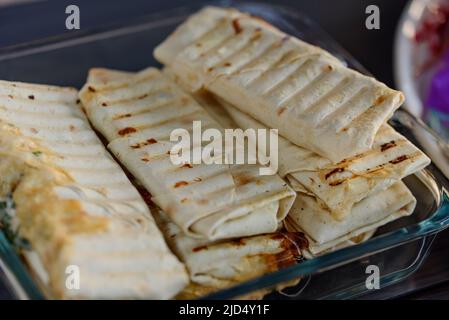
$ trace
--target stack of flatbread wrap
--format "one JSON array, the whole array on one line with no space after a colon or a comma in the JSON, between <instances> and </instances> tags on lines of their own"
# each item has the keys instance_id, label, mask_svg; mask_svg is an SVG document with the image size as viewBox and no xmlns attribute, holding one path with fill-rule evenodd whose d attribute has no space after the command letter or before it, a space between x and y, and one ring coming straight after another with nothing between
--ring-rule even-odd
<instances>
[{"instance_id":1,"label":"stack of flatbread wrap","mask_svg":"<svg viewBox=\"0 0 449 320\"><path fill-rule=\"evenodd\" d=\"M188 277L185 268L169 249L146 204L118 164L114 161L89 125L78 99L78 91L74 89L12 82L0 81L0 197L9 202L16 232L31 244L24 254L32 268L53 298L141 298L164 299L173 297L188 283ZM73 283L67 277L73 272Z\"/></svg>"},{"instance_id":2,"label":"stack of flatbread wrap","mask_svg":"<svg viewBox=\"0 0 449 320\"><path fill-rule=\"evenodd\" d=\"M165 73L151 67L136 73L97 68L91 69L81 92L69 88L0 81L0 218L6 213L13 222L8 227L30 246L22 248L31 269L55 298L194 298L287 267L307 258L368 240L380 226L413 212L416 200L401 179L424 168L431 160L386 122L403 101L403 95L379 82L346 67L328 52L287 35L260 19L232 9L207 7L188 19L154 51L155 57L166 66ZM260 175L263 163L261 141L252 141L257 145L254 164L234 164L227 153L209 153L209 163L194 158L211 142L198 139L187 140L192 156L182 162L174 161L179 141L172 140L174 131L195 136L194 123L200 121L203 133L206 129L277 129L280 135L278 142L278 174ZM67 284L67 268L80 272L79 281ZM261 297L266 291L261 291L249 297Z\"/></svg>"},{"instance_id":3,"label":"stack of flatbread wrap","mask_svg":"<svg viewBox=\"0 0 449 320\"><path fill-rule=\"evenodd\" d=\"M301 249L307 246L303 233L277 233L293 204L296 194L278 175L259 175L259 165L211 164L189 162L185 163L174 163L170 157L176 143L169 138L173 130L182 128L192 133L194 121L201 121L203 131L207 128L223 129L206 110L172 80L155 68L149 68L135 74L105 69L92 69L89 74L88 81L79 94L91 123L107 139L109 149L145 190L151 194L151 201L159 207L158 222L169 244L185 264L190 274L191 284L179 297L198 296L295 263L302 255ZM203 147L201 141L198 145L192 144L191 149Z\"/></svg>"},{"instance_id":4,"label":"stack of flatbread wrap","mask_svg":"<svg viewBox=\"0 0 449 320\"><path fill-rule=\"evenodd\" d=\"M186 90L191 92L221 123L245 129L273 128L279 131L279 173L298 194L285 222L286 228L291 231L304 231L309 241L308 255L315 255L369 238L377 227L413 212L416 201L401 179L422 169L430 163L428 157L386 123L393 113L403 102L402 94L373 79L348 68L327 52L289 36L258 18L230 9L208 7L195 14L177 28L154 52L156 58L169 67L168 74Z\"/></svg>"}]
</instances>

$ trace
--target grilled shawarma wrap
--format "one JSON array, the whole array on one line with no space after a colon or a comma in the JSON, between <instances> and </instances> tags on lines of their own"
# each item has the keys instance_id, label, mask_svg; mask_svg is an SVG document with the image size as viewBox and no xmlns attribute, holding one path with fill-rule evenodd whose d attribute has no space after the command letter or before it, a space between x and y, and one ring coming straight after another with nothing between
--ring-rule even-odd
<instances>
[{"instance_id":1,"label":"grilled shawarma wrap","mask_svg":"<svg viewBox=\"0 0 449 320\"><path fill-rule=\"evenodd\" d=\"M299 193L296 201L286 220L286 226L289 231L299 231L304 232L309 242L309 251L304 253L307 257L319 254L328 251L345 242L359 236L370 232L383 225L399 218L412 214L416 205L416 200L403 182L397 182L388 188L366 198L356 204L349 215L342 221L337 221L330 216L328 211L320 205L313 196L301 193Z\"/></svg>"},{"instance_id":2,"label":"grilled shawarma wrap","mask_svg":"<svg viewBox=\"0 0 449 320\"><path fill-rule=\"evenodd\" d=\"M307 241L303 233L293 232L281 232L214 242L202 239L196 239L186 236L179 227L175 224L160 210L153 210L154 215L170 246L185 264L190 274L191 283L180 293L179 298L195 298L235 285L242 282L295 264L302 256L302 252L307 246ZM261 292L262 296L268 292Z\"/></svg>"},{"instance_id":3,"label":"grilled shawarma wrap","mask_svg":"<svg viewBox=\"0 0 449 320\"><path fill-rule=\"evenodd\" d=\"M336 164L310 151L295 145L279 136L279 174L287 180L295 191L305 190L312 194L324 204L335 219L341 220L348 216L356 203L367 197L387 188L396 182L423 169L430 164L430 159L420 150L404 137L387 124L384 124L377 133L372 148L368 151L351 158L346 159ZM218 103L221 104L227 113L238 126L244 129L253 128L266 128L260 123L222 100Z\"/></svg>"},{"instance_id":4,"label":"grilled shawarma wrap","mask_svg":"<svg viewBox=\"0 0 449 320\"><path fill-rule=\"evenodd\" d=\"M164 299L173 297L189 282L185 268L169 250L146 205L117 163L112 159L90 126L77 99L79 94L76 89L12 82L0 81L0 197L12 199L15 204L15 218L20 237L28 240L39 261L30 262L31 266L43 266L44 274L42 278L49 288L52 296L58 298L145 298ZM66 286L67 272L69 266L76 266L80 276L79 288L71 289Z\"/></svg>"},{"instance_id":5,"label":"grilled shawarma wrap","mask_svg":"<svg viewBox=\"0 0 449 320\"><path fill-rule=\"evenodd\" d=\"M372 149L364 153L334 164L329 160L290 142L283 137L279 137L278 144L279 152L278 157L279 175L288 181L295 191L311 194L317 198L327 209L335 219L340 220L349 215L354 204L369 196L387 188L405 177L421 170L430 163L430 159L408 140L397 132L389 124L384 124L377 133L374 142ZM267 129L264 125L220 98L204 90L194 93L194 98L201 103L213 118L226 128L259 129ZM168 68L163 71L183 88L187 90L187 85Z\"/></svg>"},{"instance_id":6,"label":"grilled shawarma wrap","mask_svg":"<svg viewBox=\"0 0 449 320\"><path fill-rule=\"evenodd\" d=\"M178 165L173 164L170 153L176 143L169 140L173 129L184 129L191 133L193 121L201 121L202 129L211 128L222 129L218 123L192 98L155 68L149 68L135 74L131 74L103 69L94 69L90 71L88 80L80 95L90 120L109 142L108 148L153 196L152 200L189 236L211 240L252 235L277 231L279 223L284 219L293 202L295 194L279 176L259 176L259 166L253 165L202 164L189 163ZM192 146L199 149L201 144Z\"/></svg>"},{"instance_id":7,"label":"grilled shawarma wrap","mask_svg":"<svg viewBox=\"0 0 449 320\"><path fill-rule=\"evenodd\" d=\"M360 175L366 174L366 166L361 168L357 161L373 164L373 172L378 174L367 175L364 179L372 179L365 184L379 190L365 188L360 200L355 200L354 196L360 194L358 189L352 190L351 180L341 187L337 185L333 186L342 190L343 194L335 193L334 197L338 196L348 202L352 201L351 206L347 206L343 216L335 220L335 214L320 197L323 193L326 199L334 200L323 192L318 192L318 196L310 186L309 179L304 179L302 185L294 176L313 174L313 177L320 177L319 171L330 172L335 170L330 161L290 143L285 139L279 137L279 166L283 171L283 175L292 185L298 194L294 204L287 217L286 221L287 229L291 231L303 231L309 240L309 249L304 251L305 257L309 258L315 255L321 254L368 240L380 226L413 212L416 201L400 179L423 168L428 162L428 158L408 141L387 125L379 131L387 130L391 136L379 136L374 144L383 145L383 140L388 141L388 145L348 161L348 168L358 168ZM240 127L244 129L251 128L264 128L261 124L226 103L218 101L211 93L198 91L194 96L218 122L231 128ZM408 157L405 161L390 164L389 159L396 159L396 155L389 155L387 150L398 146L405 145L401 150ZM322 188L326 188L326 181L322 181ZM332 191L330 182L327 191ZM353 173L354 179L358 179L357 174ZM167 69L168 75L173 76ZM378 155L373 157L372 152ZM379 166L382 161L386 163ZM375 170L385 170L380 172Z\"/></svg>"},{"instance_id":8,"label":"grilled shawarma wrap","mask_svg":"<svg viewBox=\"0 0 449 320\"><path fill-rule=\"evenodd\" d=\"M380 127L404 101L402 93L391 89L372 78L363 75L346 67L326 51L289 36L258 18L230 9L207 7L192 16L175 30L154 52L156 59L168 66L188 85L190 91L195 91L203 87L224 99L270 128L278 129L280 134L295 144L303 147L331 160L335 163L369 150Z\"/></svg>"}]
</instances>

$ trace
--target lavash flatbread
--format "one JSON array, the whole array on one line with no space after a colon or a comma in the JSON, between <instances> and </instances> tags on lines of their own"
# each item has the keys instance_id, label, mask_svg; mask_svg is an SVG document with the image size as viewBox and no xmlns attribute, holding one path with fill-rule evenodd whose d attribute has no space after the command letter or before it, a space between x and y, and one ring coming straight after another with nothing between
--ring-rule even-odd
<instances>
[{"instance_id":1,"label":"lavash flatbread","mask_svg":"<svg viewBox=\"0 0 449 320\"><path fill-rule=\"evenodd\" d=\"M404 101L402 93L391 89L374 79L347 68L325 51L289 36L260 19L241 13L236 10L211 7L207 7L192 16L177 28L154 52L156 59L172 68L173 72L189 85L189 91L195 91L203 87L225 100L270 128L278 129L280 134L295 144L303 147L331 160L335 163L369 150L380 127Z\"/></svg>"},{"instance_id":2,"label":"lavash flatbread","mask_svg":"<svg viewBox=\"0 0 449 320\"><path fill-rule=\"evenodd\" d=\"M326 209L322 207L315 197L299 193L296 201L286 220L285 224L288 231L299 231L304 232L309 242L309 251L311 255L316 255L321 253L364 233L369 232L385 224L404 216L412 214L416 205L416 200L403 182L397 182L388 188L366 198L356 204L349 215L342 221L337 221L331 217Z\"/></svg>"},{"instance_id":3,"label":"lavash flatbread","mask_svg":"<svg viewBox=\"0 0 449 320\"><path fill-rule=\"evenodd\" d=\"M287 179L292 187L297 191L305 189L320 199L336 219L342 219L348 215L355 203L390 186L394 183L401 180L405 177L421 170L430 164L430 159L407 139L385 123L376 134L372 149L355 157L346 159L336 164L310 151L295 145L279 136L279 174ZM252 128L266 128L262 124L223 101L220 102L233 120L243 129Z\"/></svg>"},{"instance_id":4,"label":"lavash flatbread","mask_svg":"<svg viewBox=\"0 0 449 320\"><path fill-rule=\"evenodd\" d=\"M38 258L38 264L43 266L52 296L59 298L141 298L164 299L173 297L185 286L188 280L185 268L169 250L146 205L117 163L113 160L89 125L78 100L78 93L76 89L4 81L0 81L0 197L6 197L15 203L15 218L18 223L19 236L29 241ZM68 266L77 266L80 273L80 288L72 291L66 284Z\"/></svg>"},{"instance_id":5,"label":"lavash flatbread","mask_svg":"<svg viewBox=\"0 0 449 320\"><path fill-rule=\"evenodd\" d=\"M201 119L203 131L207 128L221 128L196 101L154 68L148 68L134 75L103 69L94 69L90 71L88 81L80 93L81 100L85 106L89 118L97 130L101 132L109 142L108 148L145 187L153 196L152 200L189 236L212 240L273 232L277 230L280 221L284 219L293 202L295 194L279 176L259 176L259 165L197 164L174 165L170 158L170 151L175 143L169 140L172 130L182 128L192 132L192 121Z\"/></svg>"},{"instance_id":6,"label":"lavash flatbread","mask_svg":"<svg viewBox=\"0 0 449 320\"><path fill-rule=\"evenodd\" d=\"M172 249L185 264L190 274L191 283L178 297L183 298L197 298L222 289L227 288L242 282L295 264L302 256L302 252L307 246L307 241L302 233L292 232L283 232L240 238L212 243L203 239L195 239L185 235L179 227L171 221L169 217L160 210L152 210L159 225Z\"/></svg>"},{"instance_id":7,"label":"lavash flatbread","mask_svg":"<svg viewBox=\"0 0 449 320\"><path fill-rule=\"evenodd\" d=\"M343 219L349 215L354 204L369 196L387 188L405 177L421 170L430 163L430 159L408 140L397 132L389 124L384 124L377 133L371 150L352 158L351 157L334 165L329 159L324 158L313 152L298 146L279 136L278 141L278 157L279 175L288 181L295 191L315 195L329 211L335 219ZM267 129L267 127L222 99L208 92L202 90L195 93L194 96L217 122L226 128L259 129ZM187 90L187 85L168 68L164 68L164 73L181 86Z\"/></svg>"}]
</instances>

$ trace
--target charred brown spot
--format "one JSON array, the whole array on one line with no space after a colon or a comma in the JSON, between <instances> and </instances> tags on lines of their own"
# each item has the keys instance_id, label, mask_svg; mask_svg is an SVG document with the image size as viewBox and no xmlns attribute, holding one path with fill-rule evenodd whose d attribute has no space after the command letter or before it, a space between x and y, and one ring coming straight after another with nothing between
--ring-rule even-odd
<instances>
[{"instance_id":1,"label":"charred brown spot","mask_svg":"<svg viewBox=\"0 0 449 320\"><path fill-rule=\"evenodd\" d=\"M396 159L389 161L389 163L393 164L397 164L404 161L408 159L407 155L403 155L401 156L396 158Z\"/></svg>"},{"instance_id":2,"label":"charred brown spot","mask_svg":"<svg viewBox=\"0 0 449 320\"><path fill-rule=\"evenodd\" d=\"M101 104L103 107L107 107L108 106L106 102L104 102Z\"/></svg>"},{"instance_id":3,"label":"charred brown spot","mask_svg":"<svg viewBox=\"0 0 449 320\"><path fill-rule=\"evenodd\" d=\"M344 168L336 168L332 170L325 175L325 178L326 180L331 176L337 173L343 172L344 170Z\"/></svg>"},{"instance_id":4,"label":"charred brown spot","mask_svg":"<svg viewBox=\"0 0 449 320\"><path fill-rule=\"evenodd\" d=\"M77 99L76 102L76 104L80 104L81 100L80 102L80 99Z\"/></svg>"},{"instance_id":5,"label":"charred brown spot","mask_svg":"<svg viewBox=\"0 0 449 320\"><path fill-rule=\"evenodd\" d=\"M34 128L29 129L32 131L30 132L37 134L38 132L38 130Z\"/></svg>"},{"instance_id":6,"label":"charred brown spot","mask_svg":"<svg viewBox=\"0 0 449 320\"><path fill-rule=\"evenodd\" d=\"M147 95L149 94L145 94L143 95L138 97L139 100L143 99L149 96Z\"/></svg>"},{"instance_id":7,"label":"charred brown spot","mask_svg":"<svg viewBox=\"0 0 449 320\"><path fill-rule=\"evenodd\" d=\"M245 245L245 242L243 238L235 238L237 239L233 239L231 240L232 244L236 245L237 246L241 246Z\"/></svg>"},{"instance_id":8,"label":"charred brown spot","mask_svg":"<svg viewBox=\"0 0 449 320\"><path fill-rule=\"evenodd\" d=\"M144 157L140 159L144 162L149 162L150 160L148 158Z\"/></svg>"},{"instance_id":9,"label":"charred brown spot","mask_svg":"<svg viewBox=\"0 0 449 320\"><path fill-rule=\"evenodd\" d=\"M377 97L373 104L375 106L377 106L383 103L386 99L386 97L382 95L382 96Z\"/></svg>"},{"instance_id":10,"label":"charred brown spot","mask_svg":"<svg viewBox=\"0 0 449 320\"><path fill-rule=\"evenodd\" d=\"M329 183L330 186L337 186L343 183L343 181L339 180L341 181L337 181Z\"/></svg>"},{"instance_id":11,"label":"charred brown spot","mask_svg":"<svg viewBox=\"0 0 449 320\"><path fill-rule=\"evenodd\" d=\"M208 72L212 72L214 69L214 67L210 67L206 70L208 70Z\"/></svg>"},{"instance_id":12,"label":"charred brown spot","mask_svg":"<svg viewBox=\"0 0 449 320\"><path fill-rule=\"evenodd\" d=\"M133 116L132 115L128 113L129 114L124 114L116 116L114 119L116 120L126 118Z\"/></svg>"},{"instance_id":13,"label":"charred brown spot","mask_svg":"<svg viewBox=\"0 0 449 320\"><path fill-rule=\"evenodd\" d=\"M131 145L130 147L134 149L138 149L142 146L138 143Z\"/></svg>"},{"instance_id":14,"label":"charred brown spot","mask_svg":"<svg viewBox=\"0 0 449 320\"><path fill-rule=\"evenodd\" d=\"M177 188L188 185L189 183L186 181L178 181L180 182L176 182L174 186L174 188Z\"/></svg>"},{"instance_id":15,"label":"charred brown spot","mask_svg":"<svg viewBox=\"0 0 449 320\"><path fill-rule=\"evenodd\" d=\"M11 99L13 99L15 98L11 95L9 95L7 96Z\"/></svg>"},{"instance_id":16,"label":"charred brown spot","mask_svg":"<svg viewBox=\"0 0 449 320\"><path fill-rule=\"evenodd\" d=\"M193 166L191 164L187 163L183 165L182 164L181 168L192 168Z\"/></svg>"},{"instance_id":17,"label":"charred brown spot","mask_svg":"<svg viewBox=\"0 0 449 320\"><path fill-rule=\"evenodd\" d=\"M184 203L188 201L188 199L187 198L183 198L182 200L181 198L181 203Z\"/></svg>"},{"instance_id":18,"label":"charred brown spot","mask_svg":"<svg viewBox=\"0 0 449 320\"><path fill-rule=\"evenodd\" d=\"M195 45L196 47L200 47L203 45L200 43L196 43Z\"/></svg>"},{"instance_id":19,"label":"charred brown spot","mask_svg":"<svg viewBox=\"0 0 449 320\"><path fill-rule=\"evenodd\" d=\"M242 32L242 29L238 19L233 19L232 22L232 24L235 34L238 34Z\"/></svg>"},{"instance_id":20,"label":"charred brown spot","mask_svg":"<svg viewBox=\"0 0 449 320\"><path fill-rule=\"evenodd\" d=\"M280 107L277 111L278 116L280 116L284 111L285 113L286 107Z\"/></svg>"},{"instance_id":21,"label":"charred brown spot","mask_svg":"<svg viewBox=\"0 0 449 320\"><path fill-rule=\"evenodd\" d=\"M118 133L119 135L123 136L128 134L133 133L137 131L135 128L131 127L126 127L126 128L119 130Z\"/></svg>"},{"instance_id":22,"label":"charred brown spot","mask_svg":"<svg viewBox=\"0 0 449 320\"><path fill-rule=\"evenodd\" d=\"M196 182L200 182L203 180L199 177L197 177L193 180Z\"/></svg>"},{"instance_id":23,"label":"charred brown spot","mask_svg":"<svg viewBox=\"0 0 449 320\"><path fill-rule=\"evenodd\" d=\"M31 100L34 100L35 98L35 96L34 95L30 95L27 97Z\"/></svg>"},{"instance_id":24,"label":"charred brown spot","mask_svg":"<svg viewBox=\"0 0 449 320\"><path fill-rule=\"evenodd\" d=\"M200 246L192 249L193 252L197 252L207 249L207 245L202 245L204 246Z\"/></svg>"},{"instance_id":25,"label":"charred brown spot","mask_svg":"<svg viewBox=\"0 0 449 320\"><path fill-rule=\"evenodd\" d=\"M321 69L325 72L329 72L333 70L333 67L331 65L327 65L325 66Z\"/></svg>"},{"instance_id":26,"label":"charred brown spot","mask_svg":"<svg viewBox=\"0 0 449 320\"><path fill-rule=\"evenodd\" d=\"M81 109L84 114L87 115L87 112L85 108L83 106Z\"/></svg>"},{"instance_id":27,"label":"charred brown spot","mask_svg":"<svg viewBox=\"0 0 449 320\"><path fill-rule=\"evenodd\" d=\"M225 68L226 67L230 67L232 64L229 62L225 62L227 63L224 63Z\"/></svg>"},{"instance_id":28,"label":"charred brown spot","mask_svg":"<svg viewBox=\"0 0 449 320\"><path fill-rule=\"evenodd\" d=\"M147 144L149 145L157 143L157 140L153 138L151 138L147 140Z\"/></svg>"},{"instance_id":29,"label":"charred brown spot","mask_svg":"<svg viewBox=\"0 0 449 320\"><path fill-rule=\"evenodd\" d=\"M75 126L74 125L70 125L69 128L69 130L73 132L74 130L75 132Z\"/></svg>"},{"instance_id":30,"label":"charred brown spot","mask_svg":"<svg viewBox=\"0 0 449 320\"><path fill-rule=\"evenodd\" d=\"M89 86L88 85L88 90L91 92L96 92L96 91L93 87Z\"/></svg>"},{"instance_id":31,"label":"charred brown spot","mask_svg":"<svg viewBox=\"0 0 449 320\"><path fill-rule=\"evenodd\" d=\"M396 146L396 144L394 140L391 141L381 145L381 152L383 152L387 150Z\"/></svg>"},{"instance_id":32,"label":"charred brown spot","mask_svg":"<svg viewBox=\"0 0 449 320\"><path fill-rule=\"evenodd\" d=\"M238 186L240 186L245 185L253 181L253 177L249 175L243 174L240 175L235 177L237 187Z\"/></svg>"}]
</instances>

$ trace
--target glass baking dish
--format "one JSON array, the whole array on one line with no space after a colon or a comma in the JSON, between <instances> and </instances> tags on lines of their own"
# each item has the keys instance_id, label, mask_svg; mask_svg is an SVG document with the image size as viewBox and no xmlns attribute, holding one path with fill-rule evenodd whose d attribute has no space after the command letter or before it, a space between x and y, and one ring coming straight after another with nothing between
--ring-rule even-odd
<instances>
[{"instance_id":1,"label":"glass baking dish","mask_svg":"<svg viewBox=\"0 0 449 320\"><path fill-rule=\"evenodd\" d=\"M205 298L220 299L239 297L257 290L276 286L299 277L304 279L296 286L267 296L268 299L286 298L353 298L369 292L365 285L366 276L365 269L367 265L376 264L381 270L381 287L398 282L418 268L427 255L434 235L449 225L449 198L447 193L448 181L443 172L448 172L448 161L441 161L443 143L421 122L405 111L399 110L390 123L427 153L434 161L434 154L441 169L433 164L423 171L406 179L406 183L418 200L418 205L413 215L396 221L380 228L372 239L362 244L330 253L215 293ZM41 40L28 44L0 49L0 79L80 87L84 84L88 70L93 67L105 67L124 70L137 71L150 65L159 66L152 56L153 48L163 40L183 20L202 6L195 5L158 13L135 20L124 25L106 26L100 29L81 31ZM232 1L211 3L226 6L230 5L262 17L283 30L304 40L327 49L351 67L367 74L365 69L309 19L293 9L263 4L251 3L240 4ZM0 280L4 279L9 290L18 298L40 299L45 297L24 263L0 231L0 266L6 273L0 273Z\"/></svg>"}]
</instances>

